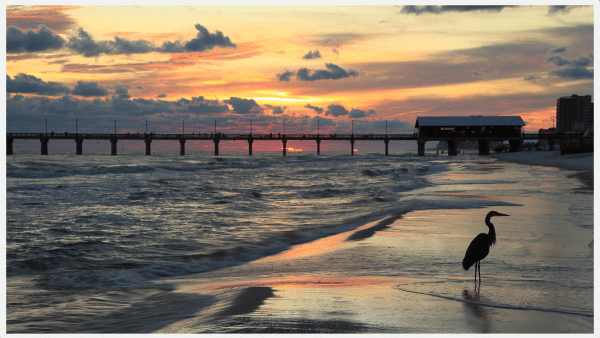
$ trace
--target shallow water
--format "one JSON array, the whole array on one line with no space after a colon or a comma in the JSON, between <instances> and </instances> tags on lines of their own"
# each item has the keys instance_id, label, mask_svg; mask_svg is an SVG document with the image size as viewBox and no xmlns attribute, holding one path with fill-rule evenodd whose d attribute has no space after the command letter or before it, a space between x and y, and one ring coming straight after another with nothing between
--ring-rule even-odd
<instances>
[{"instance_id":1,"label":"shallow water","mask_svg":"<svg viewBox=\"0 0 600 338\"><path fill-rule=\"evenodd\" d=\"M427 237L436 241L425 250L400 250L396 253L407 265L365 265L361 274L420 277L426 282L399 285L397 289L464 302L470 272L455 269L472 237L485 230L482 212L472 212L472 225L465 226L463 217L446 217L448 224L434 224L427 213L453 213L492 207L512 215L509 222L498 219L498 243L482 265L483 278L492 264L494 281L484 285L485 302L494 306L562 311L584 316L593 315L593 248L588 247L593 237L593 194L572 192L581 185L558 169L528 167L497 162L479 156L443 157L419 157L408 154L387 157L379 155L299 155L282 157L278 154L234 154L227 156L185 155L167 152L149 156L126 154L113 157L102 154L79 156L68 154L45 156L20 154L7 157L7 332L150 332L209 308L219 300L214 294L183 295L174 291L177 285L169 278L222 269L285 251L292 246L341 233L383 218L405 216L393 226L374 229L370 236L401 231L407 240L422 241ZM329 264L311 268L344 269L344 264ZM507 297L508 290L514 290L514 297ZM282 269L270 274L286 274Z\"/></svg>"}]
</instances>

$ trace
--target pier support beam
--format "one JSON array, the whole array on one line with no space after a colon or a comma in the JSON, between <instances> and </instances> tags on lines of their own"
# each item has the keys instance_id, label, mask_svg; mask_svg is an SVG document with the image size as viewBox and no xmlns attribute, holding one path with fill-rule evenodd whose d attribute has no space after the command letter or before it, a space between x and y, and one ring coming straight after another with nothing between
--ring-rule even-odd
<instances>
[{"instance_id":1,"label":"pier support beam","mask_svg":"<svg viewBox=\"0 0 600 338\"><path fill-rule=\"evenodd\" d=\"M320 145L321 141L318 137L316 140L317 144L317 155L320 155Z\"/></svg>"},{"instance_id":2,"label":"pier support beam","mask_svg":"<svg viewBox=\"0 0 600 338\"><path fill-rule=\"evenodd\" d=\"M116 156L117 154L117 145L118 139L116 138L112 138L110 139L111 147L111 154L112 156Z\"/></svg>"},{"instance_id":3,"label":"pier support beam","mask_svg":"<svg viewBox=\"0 0 600 338\"><path fill-rule=\"evenodd\" d=\"M479 155L489 155L489 142L486 140L478 140L479 151Z\"/></svg>"},{"instance_id":4,"label":"pier support beam","mask_svg":"<svg viewBox=\"0 0 600 338\"><path fill-rule=\"evenodd\" d=\"M215 145L215 156L218 156L219 154L219 141L218 137L215 137L214 141Z\"/></svg>"},{"instance_id":5,"label":"pier support beam","mask_svg":"<svg viewBox=\"0 0 600 338\"><path fill-rule=\"evenodd\" d=\"M152 139L150 137L146 136L145 141L146 146L145 147L146 152L144 153L147 155L151 155L151 145Z\"/></svg>"},{"instance_id":6,"label":"pier support beam","mask_svg":"<svg viewBox=\"0 0 600 338\"><path fill-rule=\"evenodd\" d=\"M425 154L425 141L421 141L423 140L419 141L418 142L418 156L424 156Z\"/></svg>"},{"instance_id":7,"label":"pier support beam","mask_svg":"<svg viewBox=\"0 0 600 338\"><path fill-rule=\"evenodd\" d=\"M252 156L252 148L253 140L251 136L248 139L248 146L249 152L249 156Z\"/></svg>"},{"instance_id":8,"label":"pier support beam","mask_svg":"<svg viewBox=\"0 0 600 338\"><path fill-rule=\"evenodd\" d=\"M82 147L83 139L81 138L77 138L75 139L76 145L76 155L82 155Z\"/></svg>"},{"instance_id":9,"label":"pier support beam","mask_svg":"<svg viewBox=\"0 0 600 338\"><path fill-rule=\"evenodd\" d=\"M282 139L283 147L283 156L286 156L287 144L287 140L285 139L285 135L283 136L284 138Z\"/></svg>"},{"instance_id":10,"label":"pier support beam","mask_svg":"<svg viewBox=\"0 0 600 338\"><path fill-rule=\"evenodd\" d=\"M180 155L183 156L185 155L185 146L186 140L182 138L179 139L180 145Z\"/></svg>"},{"instance_id":11,"label":"pier support beam","mask_svg":"<svg viewBox=\"0 0 600 338\"><path fill-rule=\"evenodd\" d=\"M40 139L41 143L41 155L48 155L48 138L43 137Z\"/></svg>"},{"instance_id":12,"label":"pier support beam","mask_svg":"<svg viewBox=\"0 0 600 338\"><path fill-rule=\"evenodd\" d=\"M353 137L353 134L352 137L350 141L351 143L351 154L353 157L354 153L354 145L355 141Z\"/></svg>"},{"instance_id":13,"label":"pier support beam","mask_svg":"<svg viewBox=\"0 0 600 338\"><path fill-rule=\"evenodd\" d=\"M509 142L510 148L510 152L516 152L521 151L523 141L521 140L510 140Z\"/></svg>"},{"instance_id":14,"label":"pier support beam","mask_svg":"<svg viewBox=\"0 0 600 338\"><path fill-rule=\"evenodd\" d=\"M13 155L13 139L11 138L7 138L7 155Z\"/></svg>"},{"instance_id":15,"label":"pier support beam","mask_svg":"<svg viewBox=\"0 0 600 338\"><path fill-rule=\"evenodd\" d=\"M387 137L384 139L385 147L385 156L388 156L389 153L388 152L389 139Z\"/></svg>"},{"instance_id":16,"label":"pier support beam","mask_svg":"<svg viewBox=\"0 0 600 338\"><path fill-rule=\"evenodd\" d=\"M447 142L448 146L448 155L451 156L456 156L457 154L457 141L452 140L448 140Z\"/></svg>"}]
</instances>

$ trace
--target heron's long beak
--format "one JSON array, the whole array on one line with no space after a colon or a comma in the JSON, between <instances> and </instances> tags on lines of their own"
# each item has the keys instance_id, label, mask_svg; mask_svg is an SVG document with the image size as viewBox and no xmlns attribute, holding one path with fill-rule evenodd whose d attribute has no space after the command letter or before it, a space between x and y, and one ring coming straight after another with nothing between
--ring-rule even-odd
<instances>
[{"instance_id":1,"label":"heron's long beak","mask_svg":"<svg viewBox=\"0 0 600 338\"><path fill-rule=\"evenodd\" d=\"M498 213L497 212L496 216L510 216L510 215Z\"/></svg>"}]
</instances>

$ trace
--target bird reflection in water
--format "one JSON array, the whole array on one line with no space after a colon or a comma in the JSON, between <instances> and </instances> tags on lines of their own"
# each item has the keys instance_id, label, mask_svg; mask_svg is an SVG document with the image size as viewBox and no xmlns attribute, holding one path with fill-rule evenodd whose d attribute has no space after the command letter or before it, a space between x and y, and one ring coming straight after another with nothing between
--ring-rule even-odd
<instances>
[{"instance_id":1,"label":"bird reflection in water","mask_svg":"<svg viewBox=\"0 0 600 338\"><path fill-rule=\"evenodd\" d=\"M485 303L485 299L480 296L480 287L476 285L473 292L468 291L467 289L463 290L463 298L466 302L463 303L466 312L469 316L470 319L475 319L475 322L472 324L478 329L476 330L485 333L491 332L491 316L489 310L484 306L480 305L481 303Z\"/></svg>"}]
</instances>

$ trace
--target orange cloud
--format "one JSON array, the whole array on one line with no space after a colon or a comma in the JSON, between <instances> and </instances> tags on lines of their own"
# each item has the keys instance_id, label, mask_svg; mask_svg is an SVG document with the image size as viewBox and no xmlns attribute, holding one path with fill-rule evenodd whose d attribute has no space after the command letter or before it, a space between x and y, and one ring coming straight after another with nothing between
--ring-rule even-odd
<instances>
[{"instance_id":1,"label":"orange cloud","mask_svg":"<svg viewBox=\"0 0 600 338\"><path fill-rule=\"evenodd\" d=\"M64 34L69 30L75 27L76 21L68 15L62 12L73 10L80 8L79 6L11 6L7 8L6 17L7 26L14 26L23 30L30 29L34 30L38 29L39 25L45 25L53 31L60 34Z\"/></svg>"}]
</instances>

